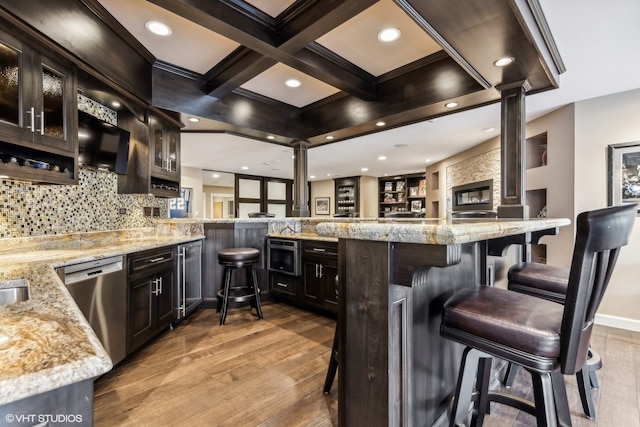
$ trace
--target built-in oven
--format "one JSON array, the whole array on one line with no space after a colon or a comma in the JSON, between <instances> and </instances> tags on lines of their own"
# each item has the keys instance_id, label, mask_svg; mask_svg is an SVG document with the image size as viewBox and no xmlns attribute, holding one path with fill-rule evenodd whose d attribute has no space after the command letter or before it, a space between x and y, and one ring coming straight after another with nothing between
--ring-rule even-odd
<instances>
[{"instance_id":1,"label":"built-in oven","mask_svg":"<svg viewBox=\"0 0 640 427\"><path fill-rule=\"evenodd\" d=\"M300 254L299 241L291 239L273 238L269 237L267 244L267 260L269 270L291 275L298 276L301 274L300 268Z\"/></svg>"}]
</instances>

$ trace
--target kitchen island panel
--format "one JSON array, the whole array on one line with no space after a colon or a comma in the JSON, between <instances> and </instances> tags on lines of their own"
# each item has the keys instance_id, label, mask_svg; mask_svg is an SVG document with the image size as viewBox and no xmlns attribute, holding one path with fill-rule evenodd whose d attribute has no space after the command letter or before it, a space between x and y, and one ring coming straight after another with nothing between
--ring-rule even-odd
<instances>
[{"instance_id":1,"label":"kitchen island panel","mask_svg":"<svg viewBox=\"0 0 640 427\"><path fill-rule=\"evenodd\" d=\"M431 425L445 412L448 400L455 387L458 367L463 347L440 336L441 306L452 293L465 287L478 286L482 283L482 243L469 243L460 245L455 249L459 254L459 262L441 267L440 251L425 250L425 245L340 239L340 251L341 297L339 310L341 342L347 344L340 347L339 378L339 415L340 425L402 426ZM413 272L409 281L402 282L394 279L394 271L400 263ZM422 259L418 256L403 260L398 254L412 253L425 255ZM406 280L408 274L395 276Z\"/></svg>"}]
</instances>

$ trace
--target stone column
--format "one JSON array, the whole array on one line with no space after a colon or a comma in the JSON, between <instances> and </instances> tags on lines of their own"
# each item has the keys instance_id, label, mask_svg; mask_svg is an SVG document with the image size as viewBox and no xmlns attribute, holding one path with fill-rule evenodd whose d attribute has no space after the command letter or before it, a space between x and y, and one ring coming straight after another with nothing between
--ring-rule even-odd
<instances>
[{"instance_id":1,"label":"stone column","mask_svg":"<svg viewBox=\"0 0 640 427\"><path fill-rule=\"evenodd\" d=\"M308 148L310 144L308 141L296 141L291 144L294 150L294 204L292 214L295 217L310 217L308 186L308 163L307 165Z\"/></svg>"},{"instance_id":2,"label":"stone column","mask_svg":"<svg viewBox=\"0 0 640 427\"><path fill-rule=\"evenodd\" d=\"M525 144L526 140L525 133L526 120L525 109L525 92L531 88L527 80L501 85L495 88L501 92L501 204L497 210L498 218L529 218L529 209L526 203L525 182L526 149Z\"/></svg>"}]
</instances>

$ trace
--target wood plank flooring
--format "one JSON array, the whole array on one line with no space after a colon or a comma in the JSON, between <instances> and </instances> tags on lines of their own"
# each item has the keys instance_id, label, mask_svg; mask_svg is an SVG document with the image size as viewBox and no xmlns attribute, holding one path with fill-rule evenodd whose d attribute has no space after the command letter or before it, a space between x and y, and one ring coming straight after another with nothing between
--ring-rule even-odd
<instances>
[{"instance_id":1,"label":"wood plank flooring","mask_svg":"<svg viewBox=\"0 0 640 427\"><path fill-rule=\"evenodd\" d=\"M263 304L264 320L260 322L248 308L230 309L224 328L218 325L219 317L212 309L200 310L111 372L97 380L95 386L94 419L96 426L284 426L337 426L337 377L330 396L322 393L336 321L286 305L268 302ZM598 414L598 420L589 420L582 413L574 377L566 377L567 391L570 401L573 425L577 427L640 427L640 334L596 325L592 343L604 360L604 368L597 372L601 388L594 391ZM484 425L490 427L519 427L536 425L532 416L495 403ZM531 398L530 381L526 372L520 370L511 392Z\"/></svg>"}]
</instances>

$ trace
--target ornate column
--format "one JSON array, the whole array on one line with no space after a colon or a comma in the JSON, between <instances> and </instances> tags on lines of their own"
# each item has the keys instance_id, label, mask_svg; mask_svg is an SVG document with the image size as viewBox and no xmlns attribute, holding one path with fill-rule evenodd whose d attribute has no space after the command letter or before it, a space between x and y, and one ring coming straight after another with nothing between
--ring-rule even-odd
<instances>
[{"instance_id":1,"label":"ornate column","mask_svg":"<svg viewBox=\"0 0 640 427\"><path fill-rule=\"evenodd\" d=\"M525 143L526 139L525 134L526 119L525 112L525 93L531 88L527 80L500 85L495 88L501 92L501 204L497 210L498 218L529 218L529 209L526 204L525 181L526 150Z\"/></svg>"},{"instance_id":2,"label":"ornate column","mask_svg":"<svg viewBox=\"0 0 640 427\"><path fill-rule=\"evenodd\" d=\"M308 174L307 153L310 143L307 141L296 141L291 144L294 150L294 204L292 214L295 217L310 217L308 185Z\"/></svg>"}]
</instances>

